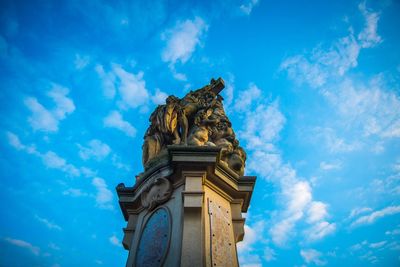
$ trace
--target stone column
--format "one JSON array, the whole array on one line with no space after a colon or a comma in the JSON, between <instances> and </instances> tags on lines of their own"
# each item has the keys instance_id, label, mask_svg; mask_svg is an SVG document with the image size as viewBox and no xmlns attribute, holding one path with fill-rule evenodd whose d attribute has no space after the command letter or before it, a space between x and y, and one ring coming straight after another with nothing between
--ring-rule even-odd
<instances>
[{"instance_id":1,"label":"stone column","mask_svg":"<svg viewBox=\"0 0 400 267\"><path fill-rule=\"evenodd\" d=\"M128 223L124 231L123 247L129 251L127 266L191 266L238 266L236 243L242 240L244 235L244 219L241 214L247 211L255 182L255 177L244 176L240 177L223 163L219 161L219 149L214 147L169 146L167 153L140 175L134 187L126 187L122 184L117 187L120 206L125 219Z\"/></svg>"}]
</instances>

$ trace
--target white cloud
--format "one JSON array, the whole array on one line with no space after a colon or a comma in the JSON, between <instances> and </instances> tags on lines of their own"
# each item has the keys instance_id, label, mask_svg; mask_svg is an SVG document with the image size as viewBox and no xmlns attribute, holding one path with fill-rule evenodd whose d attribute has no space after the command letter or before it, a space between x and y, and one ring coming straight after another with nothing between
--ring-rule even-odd
<instances>
[{"instance_id":1,"label":"white cloud","mask_svg":"<svg viewBox=\"0 0 400 267\"><path fill-rule=\"evenodd\" d=\"M35 215L35 219L44 224L47 228L56 230L60 231L63 229L60 226L54 223L49 221L48 219L39 217L38 215Z\"/></svg>"},{"instance_id":2,"label":"white cloud","mask_svg":"<svg viewBox=\"0 0 400 267\"><path fill-rule=\"evenodd\" d=\"M296 178L290 177L292 178L287 177L285 178L291 180L284 181L281 185L284 202L284 210L280 213L280 218L277 222L273 224L269 232L272 238L272 241L277 245L281 246L285 245L288 240L291 236L294 228L296 224L303 216L306 208L310 203L312 199L311 187L308 182L304 181L300 181Z\"/></svg>"},{"instance_id":3,"label":"white cloud","mask_svg":"<svg viewBox=\"0 0 400 267\"><path fill-rule=\"evenodd\" d=\"M261 147L269 153L274 152L275 149L272 142L277 140L279 138L279 134L287 120L285 118L279 109L279 102L276 100L267 106L261 104L254 108L251 107L250 102L242 108L246 108L246 119L242 129L238 133L241 139L245 139L247 148L256 150ZM258 92L252 95L253 96L261 97ZM260 90L256 87L250 91L258 91ZM238 107L236 103L234 107ZM249 98L256 99L251 97Z\"/></svg>"},{"instance_id":4,"label":"white cloud","mask_svg":"<svg viewBox=\"0 0 400 267\"><path fill-rule=\"evenodd\" d=\"M53 84L51 90L47 94L55 103L55 107L50 110L46 108L41 104L40 104L36 98L32 97L27 97L24 99L24 103L33 114L27 119L33 129L43 131L50 132L54 132L58 131L59 124L61 120L65 119L67 115L72 113L75 109L74 103L71 99L67 97L69 90L66 88L56 84Z\"/></svg>"},{"instance_id":5,"label":"white cloud","mask_svg":"<svg viewBox=\"0 0 400 267\"><path fill-rule=\"evenodd\" d=\"M369 247L374 249L378 249L385 245L387 242L388 241L380 241L382 242L371 243L369 246Z\"/></svg>"},{"instance_id":6,"label":"white cloud","mask_svg":"<svg viewBox=\"0 0 400 267\"><path fill-rule=\"evenodd\" d=\"M245 223L244 229L245 233L243 241L237 243L237 249L239 253L243 253L247 251L251 250L251 246L253 246L257 241L260 237L254 229L250 226L246 224Z\"/></svg>"},{"instance_id":7,"label":"white cloud","mask_svg":"<svg viewBox=\"0 0 400 267\"><path fill-rule=\"evenodd\" d=\"M248 15L250 15L254 7L258 4L259 0L250 0L246 3L248 4L243 4L240 6L240 10L245 14Z\"/></svg>"},{"instance_id":8,"label":"white cloud","mask_svg":"<svg viewBox=\"0 0 400 267\"><path fill-rule=\"evenodd\" d=\"M257 245L264 242L264 238L262 234L265 230L265 221L259 219L254 225L250 226L246 224L244 227L245 233L243 241L237 243L237 248L239 259L240 266L262 266L260 256L255 253L254 250Z\"/></svg>"},{"instance_id":9,"label":"white cloud","mask_svg":"<svg viewBox=\"0 0 400 267\"><path fill-rule=\"evenodd\" d=\"M352 251L357 251L361 249L365 246L368 245L368 241L366 240L365 240L361 242L351 246L350 249Z\"/></svg>"},{"instance_id":10,"label":"white cloud","mask_svg":"<svg viewBox=\"0 0 400 267\"><path fill-rule=\"evenodd\" d=\"M90 62L90 57L88 56L81 56L80 54L76 54L75 57L74 63L75 67L77 70L81 70L85 68Z\"/></svg>"},{"instance_id":11,"label":"white cloud","mask_svg":"<svg viewBox=\"0 0 400 267\"><path fill-rule=\"evenodd\" d=\"M224 96L224 104L226 112L228 112L229 114L230 109L231 108L229 108L233 101L234 95L234 91L235 85L234 87L235 80L235 76L230 73L228 73L228 76L225 82L225 88L222 92L222 93Z\"/></svg>"},{"instance_id":12,"label":"white cloud","mask_svg":"<svg viewBox=\"0 0 400 267\"><path fill-rule=\"evenodd\" d=\"M50 248L54 250L61 250L61 248L55 244L53 243L49 243L48 247L49 245L49 249Z\"/></svg>"},{"instance_id":13,"label":"white cloud","mask_svg":"<svg viewBox=\"0 0 400 267\"><path fill-rule=\"evenodd\" d=\"M72 197L76 197L87 196L88 194L84 192L80 189L74 188L70 188L68 189L64 191L63 190L63 195L67 195Z\"/></svg>"},{"instance_id":14,"label":"white cloud","mask_svg":"<svg viewBox=\"0 0 400 267\"><path fill-rule=\"evenodd\" d=\"M116 168L125 170L126 171L130 171L130 166L121 162L120 157L118 157L115 153L112 157L112 163Z\"/></svg>"},{"instance_id":15,"label":"white cloud","mask_svg":"<svg viewBox=\"0 0 400 267\"><path fill-rule=\"evenodd\" d=\"M105 72L104 68L103 66L98 64L95 68L96 71L102 81L103 91L103 93L107 98L112 99L115 97L116 91L115 83L116 79L116 75L112 72Z\"/></svg>"},{"instance_id":16,"label":"white cloud","mask_svg":"<svg viewBox=\"0 0 400 267\"><path fill-rule=\"evenodd\" d=\"M390 231L386 231L385 234L386 235L400 235L400 228L395 228L397 229L394 229Z\"/></svg>"},{"instance_id":17,"label":"white cloud","mask_svg":"<svg viewBox=\"0 0 400 267\"><path fill-rule=\"evenodd\" d=\"M128 122L124 120L123 119L122 115L117 111L112 111L103 119L104 124L106 127L115 128L124 132L127 136L131 137L135 137L136 133L136 129Z\"/></svg>"},{"instance_id":18,"label":"white cloud","mask_svg":"<svg viewBox=\"0 0 400 267\"><path fill-rule=\"evenodd\" d=\"M328 235L332 234L336 229L336 224L334 223L330 223L326 221L322 221L315 224L304 232L307 240L311 242L316 241L322 239Z\"/></svg>"},{"instance_id":19,"label":"white cloud","mask_svg":"<svg viewBox=\"0 0 400 267\"><path fill-rule=\"evenodd\" d=\"M20 247L25 248L32 252L35 255L39 255L40 253L40 248L32 245L32 244L23 240L14 239L10 238L4 238L4 240L13 245Z\"/></svg>"},{"instance_id":20,"label":"white cloud","mask_svg":"<svg viewBox=\"0 0 400 267\"><path fill-rule=\"evenodd\" d=\"M327 262L326 261L321 259L322 255L320 252L314 249L302 249L300 252L300 254L303 258L307 264L312 263L316 265L321 266L326 265Z\"/></svg>"},{"instance_id":21,"label":"white cloud","mask_svg":"<svg viewBox=\"0 0 400 267\"><path fill-rule=\"evenodd\" d=\"M158 105L165 104L166 98L169 96L166 93L157 88L155 93L151 98L151 99L153 103Z\"/></svg>"},{"instance_id":22,"label":"white cloud","mask_svg":"<svg viewBox=\"0 0 400 267\"><path fill-rule=\"evenodd\" d=\"M106 144L97 139L93 139L88 143L88 147L85 147L78 144L79 150L79 155L82 159L86 160L92 158L96 159L97 160L101 160L107 157L111 151L110 147Z\"/></svg>"},{"instance_id":23,"label":"white cloud","mask_svg":"<svg viewBox=\"0 0 400 267\"><path fill-rule=\"evenodd\" d=\"M122 100L119 103L122 108L136 108L143 105L147 103L149 96L148 90L146 88L146 84L143 78L144 74L142 71L136 74L130 73L123 69L120 65L116 64L112 64L112 70L115 74L119 81L118 90Z\"/></svg>"},{"instance_id":24,"label":"white cloud","mask_svg":"<svg viewBox=\"0 0 400 267\"><path fill-rule=\"evenodd\" d=\"M271 248L267 246L264 249L264 251L263 258L268 262L275 260L276 260L276 254L275 250L274 250Z\"/></svg>"},{"instance_id":25,"label":"white cloud","mask_svg":"<svg viewBox=\"0 0 400 267\"><path fill-rule=\"evenodd\" d=\"M176 65L170 64L169 67L174 78L179 81L187 81L187 76L183 73L177 72L175 66Z\"/></svg>"},{"instance_id":26,"label":"white cloud","mask_svg":"<svg viewBox=\"0 0 400 267\"><path fill-rule=\"evenodd\" d=\"M372 224L377 220L384 217L395 214L400 213L400 206L391 206L384 208L384 209L373 212L368 215L361 216L352 223L351 227L361 226L360 225Z\"/></svg>"},{"instance_id":27,"label":"white cloud","mask_svg":"<svg viewBox=\"0 0 400 267\"><path fill-rule=\"evenodd\" d=\"M54 132L58 130L58 121L53 115L53 114L37 101L37 99L33 97L29 97L25 98L24 103L32 113L32 114L28 119L28 121L33 129L36 130L41 130L50 132Z\"/></svg>"},{"instance_id":28,"label":"white cloud","mask_svg":"<svg viewBox=\"0 0 400 267\"><path fill-rule=\"evenodd\" d=\"M117 238L115 234L113 235L109 238L110 243L116 246L121 246L121 241Z\"/></svg>"},{"instance_id":29,"label":"white cloud","mask_svg":"<svg viewBox=\"0 0 400 267\"><path fill-rule=\"evenodd\" d=\"M375 12L371 12L367 10L366 6L366 2L365 1L360 3L358 7L362 14L365 20L365 25L364 29L360 32L358 36L358 40L360 41L362 47L365 48L372 47L382 42L382 38L378 35L377 30L377 26L379 18L379 13Z\"/></svg>"},{"instance_id":30,"label":"white cloud","mask_svg":"<svg viewBox=\"0 0 400 267\"><path fill-rule=\"evenodd\" d=\"M9 144L13 147L18 150L25 150L26 148L20 141L19 137L13 133L7 131L6 134Z\"/></svg>"},{"instance_id":31,"label":"white cloud","mask_svg":"<svg viewBox=\"0 0 400 267\"><path fill-rule=\"evenodd\" d=\"M360 214L365 213L372 211L372 209L368 207L363 207L359 208L356 208L352 209L350 214L349 217L350 218L352 218Z\"/></svg>"},{"instance_id":32,"label":"white cloud","mask_svg":"<svg viewBox=\"0 0 400 267\"><path fill-rule=\"evenodd\" d=\"M166 46L162 53L162 57L163 61L168 62L174 64L179 61L184 64L191 56L195 50L196 46L201 43L201 39L208 28L207 24L205 23L203 19L199 17L196 17L192 20L179 21L173 29L168 30L162 34L162 39L166 41Z\"/></svg>"},{"instance_id":33,"label":"white cloud","mask_svg":"<svg viewBox=\"0 0 400 267\"><path fill-rule=\"evenodd\" d=\"M327 215L328 214L327 210L327 206L325 203L317 201L313 201L310 205L310 206L307 212L307 220L309 223L313 223L324 219Z\"/></svg>"},{"instance_id":34,"label":"white cloud","mask_svg":"<svg viewBox=\"0 0 400 267\"><path fill-rule=\"evenodd\" d=\"M243 111L248 110L249 107L254 101L259 99L261 95L261 90L254 84L250 84L248 89L245 90L237 93L241 94L239 95L234 105L234 109L238 111Z\"/></svg>"},{"instance_id":35,"label":"white cloud","mask_svg":"<svg viewBox=\"0 0 400 267\"><path fill-rule=\"evenodd\" d=\"M72 100L73 99L68 98L67 96L69 92L70 91L66 88L56 84L53 84L53 88L46 94L55 102L56 106L53 110L53 114L58 120L62 120L65 119L66 115L70 114L71 113L75 110L75 106Z\"/></svg>"},{"instance_id":36,"label":"white cloud","mask_svg":"<svg viewBox=\"0 0 400 267\"><path fill-rule=\"evenodd\" d=\"M113 197L113 196L112 192L108 189L107 185L104 179L97 177L96 177L92 179L92 185L95 186L96 190L97 190L96 197L96 202L98 206L99 207L105 209L113 209L112 201Z\"/></svg>"},{"instance_id":37,"label":"white cloud","mask_svg":"<svg viewBox=\"0 0 400 267\"><path fill-rule=\"evenodd\" d=\"M86 177L93 177L97 176L97 172L92 170L92 169L85 167L81 167L80 170L82 174Z\"/></svg>"},{"instance_id":38,"label":"white cloud","mask_svg":"<svg viewBox=\"0 0 400 267\"><path fill-rule=\"evenodd\" d=\"M40 157L41 157L43 162L46 167L54 169L58 169L70 175L71 176L78 176L80 175L80 171L74 165L67 163L67 161L63 158L62 158L52 151L49 151L44 154L41 154Z\"/></svg>"},{"instance_id":39,"label":"white cloud","mask_svg":"<svg viewBox=\"0 0 400 267\"><path fill-rule=\"evenodd\" d=\"M120 99L117 104L123 109L136 108L145 106L148 102L150 95L146 87L146 83L143 78L144 74L141 70L137 74L131 73L126 70L119 64L111 63L111 70L107 73L102 65L96 65L95 69L99 76L102 82L103 88L103 93L107 98L112 99L116 96L116 92L118 91Z\"/></svg>"},{"instance_id":40,"label":"white cloud","mask_svg":"<svg viewBox=\"0 0 400 267\"><path fill-rule=\"evenodd\" d=\"M342 163L340 162L334 162L330 163L323 161L320 164L320 169L326 171L333 170L337 170L341 169L342 165Z\"/></svg>"}]
</instances>

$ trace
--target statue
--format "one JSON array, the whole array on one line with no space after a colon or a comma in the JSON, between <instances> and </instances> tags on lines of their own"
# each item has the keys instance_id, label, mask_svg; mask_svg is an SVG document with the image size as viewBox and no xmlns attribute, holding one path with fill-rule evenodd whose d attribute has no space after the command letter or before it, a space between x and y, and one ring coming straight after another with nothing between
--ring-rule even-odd
<instances>
[{"instance_id":1,"label":"statue","mask_svg":"<svg viewBox=\"0 0 400 267\"><path fill-rule=\"evenodd\" d=\"M199 146L215 146L221 148L221 157L220 161L239 175L243 177L246 158L246 154L243 148L239 146L239 142L236 138L231 123L225 113L222 102L223 98L219 94L224 87L224 81L220 78L216 80L212 79L210 84L194 91L191 91L181 99L174 96L170 96L166 99L166 103L157 107L151 115L149 120L150 124L144 136L143 153L142 161L145 168L151 162L157 159L157 157L168 145Z\"/></svg>"}]
</instances>

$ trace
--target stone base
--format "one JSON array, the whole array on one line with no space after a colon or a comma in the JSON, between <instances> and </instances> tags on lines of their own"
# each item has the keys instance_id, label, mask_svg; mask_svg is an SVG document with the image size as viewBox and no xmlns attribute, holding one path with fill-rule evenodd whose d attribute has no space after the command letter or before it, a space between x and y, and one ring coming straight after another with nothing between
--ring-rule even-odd
<instances>
[{"instance_id":1,"label":"stone base","mask_svg":"<svg viewBox=\"0 0 400 267\"><path fill-rule=\"evenodd\" d=\"M240 177L219 160L219 149L214 147L168 146L168 160L164 158L140 175L134 187L126 187L122 184L117 187L117 191L122 212L128 224L124 231L123 247L130 251L126 266L238 266L236 243L242 240L244 235L244 224L245 220L242 216L242 212L247 212L255 182L255 177Z\"/></svg>"}]
</instances>

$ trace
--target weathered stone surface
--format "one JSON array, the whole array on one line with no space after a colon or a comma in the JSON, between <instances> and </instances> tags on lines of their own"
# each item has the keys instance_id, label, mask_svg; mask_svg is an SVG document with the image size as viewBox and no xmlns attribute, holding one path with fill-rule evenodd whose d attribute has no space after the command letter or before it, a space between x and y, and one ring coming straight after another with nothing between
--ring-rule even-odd
<instances>
[{"instance_id":1,"label":"weathered stone surface","mask_svg":"<svg viewBox=\"0 0 400 267\"><path fill-rule=\"evenodd\" d=\"M130 252L126 266L238 266L236 247L236 242L243 240L245 219L241 216L248 209L255 182L255 177L240 176L221 161L221 152L219 147L171 145L167 147L166 152L167 157L142 173L133 187L126 187L121 183L117 188L120 206L128 225L125 229L124 246ZM170 235L166 251L165 258L162 257L166 242L162 234L165 230L158 229L160 222L152 217L159 209L164 209L170 213L169 222ZM166 225L162 225L161 229L167 229Z\"/></svg>"}]
</instances>

